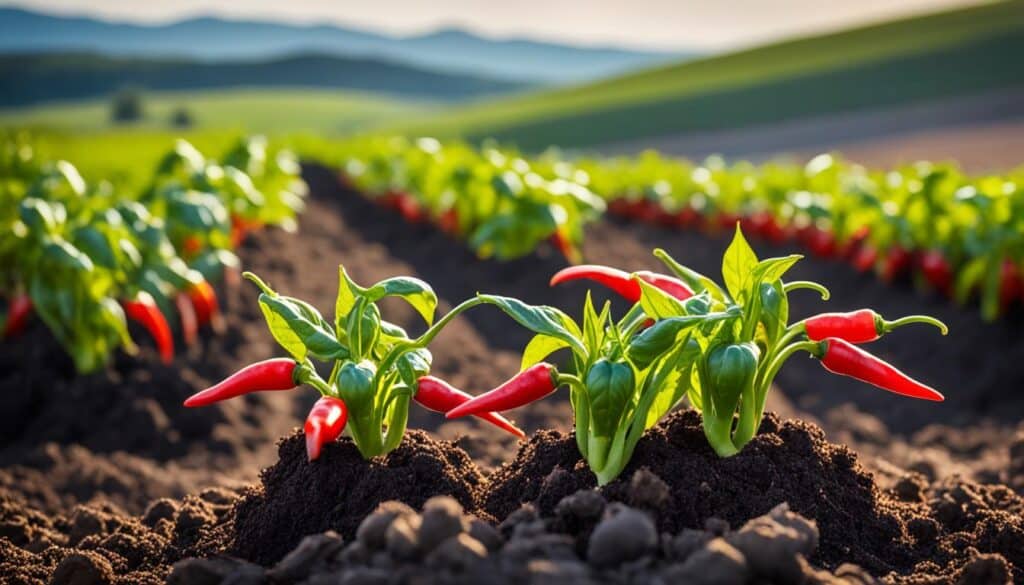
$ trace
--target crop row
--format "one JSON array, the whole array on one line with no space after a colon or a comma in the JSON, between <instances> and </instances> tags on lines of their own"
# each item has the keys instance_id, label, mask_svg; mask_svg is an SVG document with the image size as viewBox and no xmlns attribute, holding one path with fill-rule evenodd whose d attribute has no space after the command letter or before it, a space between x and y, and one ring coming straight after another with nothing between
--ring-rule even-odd
<instances>
[{"instance_id":1,"label":"crop row","mask_svg":"<svg viewBox=\"0 0 1024 585\"><path fill-rule=\"evenodd\" d=\"M172 322L187 345L195 342L200 326L218 327L221 320L213 284L238 272L238 259L232 251L248 231L270 224L295 229L295 214L302 209L306 188L293 155L285 151L270 154L262 138L243 139L217 162L206 158L186 141L179 141L162 159L143 190L133 193L106 182L87 182L69 161L42 161L28 141L10 136L0 144L0 296L7 308L0 316L0 329L4 338L20 335L34 315L43 322L69 354L80 373L101 368L118 348L130 353L137 349L129 333L128 321L137 321L153 338L163 360L170 362L174 354Z\"/></svg>"},{"instance_id":2,"label":"crop row","mask_svg":"<svg viewBox=\"0 0 1024 585\"><path fill-rule=\"evenodd\" d=\"M964 304L978 298L984 318L991 320L1024 298L1024 169L1006 175L968 176L953 165L923 162L887 171L873 171L831 155L821 155L806 163L729 164L715 156L699 164L647 152L635 157L571 159L554 150L533 158L488 144L478 149L456 142L442 144L432 139L370 138L343 142L326 155L341 166L343 180L370 197L399 210L408 220L433 220L448 232L461 236L481 255L508 258L525 255L550 238L572 262L578 261L584 225L605 213L674 228L728 231L740 221L749 234L774 242L794 241L817 256L849 262L858 272L874 272L887 282L905 279Z\"/></svg>"}]
</instances>

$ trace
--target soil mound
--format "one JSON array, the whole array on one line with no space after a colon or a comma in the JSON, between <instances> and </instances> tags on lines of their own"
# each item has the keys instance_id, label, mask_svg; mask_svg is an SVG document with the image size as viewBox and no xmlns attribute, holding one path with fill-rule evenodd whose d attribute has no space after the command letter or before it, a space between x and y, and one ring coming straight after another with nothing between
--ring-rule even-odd
<instances>
[{"instance_id":1,"label":"soil mound","mask_svg":"<svg viewBox=\"0 0 1024 585\"><path fill-rule=\"evenodd\" d=\"M923 573L947 578L980 552L1002 555L1018 579L1024 576L1024 565L1019 564L1024 537L1024 523L1019 514L1024 502L1005 486L982 486L957 479L930 486L922 475L906 475L891 492L881 490L848 448L827 443L821 430L812 424L766 416L758 436L738 455L725 459L718 458L706 443L697 412L684 411L673 414L653 429L639 443L631 463L621 477L600 490L605 497L654 511L659 529L673 533L702 526L712 518L736 527L785 503L795 512L816 521L820 531L820 545L810 560L830 569L850 561L875 574L896 578ZM509 517L526 502L537 507L542 515L554 514L563 497L595 485L595 478L579 457L573 436L555 432L541 432L522 448L514 461L494 472L482 509L499 519ZM643 479L642 469L664 480L664 489Z\"/></svg>"},{"instance_id":2,"label":"soil mound","mask_svg":"<svg viewBox=\"0 0 1024 585\"><path fill-rule=\"evenodd\" d=\"M333 529L347 539L353 538L360 522L384 500L397 500L415 508L421 507L429 498L439 495L450 495L469 511L477 510L485 478L467 454L452 443L435 440L423 431L409 431L398 448L386 455L367 462L362 457L352 442L346 438L326 446L320 458L312 465L306 460L304 436L298 432L283 440L279 447L280 460L261 474L261 486L249 493L238 502L234 515L230 553L264 565L275 563L308 535Z\"/></svg>"}]
</instances>

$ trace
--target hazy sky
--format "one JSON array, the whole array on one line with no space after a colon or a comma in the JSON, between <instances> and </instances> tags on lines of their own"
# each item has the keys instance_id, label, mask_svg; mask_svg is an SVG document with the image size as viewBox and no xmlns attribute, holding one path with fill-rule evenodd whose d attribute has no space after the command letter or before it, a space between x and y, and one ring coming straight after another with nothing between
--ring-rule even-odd
<instances>
[{"instance_id":1,"label":"hazy sky","mask_svg":"<svg viewBox=\"0 0 1024 585\"><path fill-rule=\"evenodd\" d=\"M15 5L69 14L90 15L141 22L164 22L194 15L217 15L241 18L264 18L301 23L326 22L361 26L394 33L415 33L455 24L491 36L523 36L580 43L609 43L640 47L718 49L741 46L792 35L812 33L899 16L976 3L983 0L566 0L373 0L360 2L331 0L233 0L214 2L207 0L0 0L0 5Z\"/></svg>"}]
</instances>

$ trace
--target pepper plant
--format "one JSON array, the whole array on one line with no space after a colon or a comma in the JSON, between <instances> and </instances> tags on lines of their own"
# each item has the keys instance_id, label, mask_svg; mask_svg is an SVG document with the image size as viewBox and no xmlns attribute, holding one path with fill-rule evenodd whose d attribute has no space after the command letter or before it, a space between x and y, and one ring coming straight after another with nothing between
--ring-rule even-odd
<instances>
[{"instance_id":1,"label":"pepper plant","mask_svg":"<svg viewBox=\"0 0 1024 585\"><path fill-rule=\"evenodd\" d=\"M643 431L652 426L684 399L703 413L703 428L712 448L722 457L736 454L755 436L763 415L768 390L782 365L792 356L803 351L819 359L825 368L915 399L942 400L942 395L854 345L874 340L896 328L911 323L929 323L947 332L943 323L923 315L888 321L869 309L846 313L827 313L789 324L788 293L798 289L813 289L827 299L829 291L815 282L783 282L782 277L801 257L797 255L759 260L736 227L736 234L723 259L724 287L676 261L659 249L654 252L675 276L646 272L629 273L601 266L574 266L555 275L552 284L583 278L605 285L635 304L621 320L612 324L607 306L598 314L588 297L584 307L582 328L556 308L519 305L507 312L536 334L524 352L522 373L503 385L448 412L449 418L522 406L567 384L574 411L577 444L601 485L613 479L624 469ZM533 363L564 347L572 351L574 374L558 373L552 365Z\"/></svg>"},{"instance_id":2,"label":"pepper plant","mask_svg":"<svg viewBox=\"0 0 1024 585\"><path fill-rule=\"evenodd\" d=\"M302 384L314 387L321 395L306 420L307 455L311 461L319 457L323 445L337 439L346 427L360 454L369 459L397 448L406 430L410 402L414 400L429 410L446 412L472 397L429 375L432 359L428 345L455 316L486 301L482 296L463 302L434 323L438 297L427 283L412 277L392 277L365 288L352 280L343 267L339 267L339 288L332 321L327 320L318 309L299 299L279 294L251 272L243 274L261 289L258 301L272 336L290 357L253 364L216 385L187 399L185 406L202 406L251 392L291 389ZM377 302L386 297L398 297L409 303L429 326L423 334L412 338L404 329L382 318ZM481 412L479 417L521 438L524 434L508 420L494 413ZM323 362L330 373L322 378L315 363Z\"/></svg>"}]
</instances>

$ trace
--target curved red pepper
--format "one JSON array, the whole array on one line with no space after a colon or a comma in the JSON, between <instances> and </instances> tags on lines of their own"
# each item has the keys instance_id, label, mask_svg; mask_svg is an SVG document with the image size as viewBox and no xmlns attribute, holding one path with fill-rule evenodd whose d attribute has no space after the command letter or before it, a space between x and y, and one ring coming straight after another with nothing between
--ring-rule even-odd
<instances>
[{"instance_id":1,"label":"curved red pepper","mask_svg":"<svg viewBox=\"0 0 1024 585\"><path fill-rule=\"evenodd\" d=\"M853 256L852 263L855 269L861 273L866 272L872 268L876 263L878 256L877 249L866 243L859 247Z\"/></svg>"},{"instance_id":2,"label":"curved red pepper","mask_svg":"<svg viewBox=\"0 0 1024 585\"><path fill-rule=\"evenodd\" d=\"M9 338L18 335L25 329L33 308L32 302L29 296L22 294L14 297L9 304L7 317L3 331L3 338Z\"/></svg>"},{"instance_id":3,"label":"curved red pepper","mask_svg":"<svg viewBox=\"0 0 1024 585\"><path fill-rule=\"evenodd\" d=\"M342 433L347 423L348 411L344 402L339 398L328 396L322 396L312 407L305 421L304 430L306 441L307 459L311 462L319 458L323 446L336 440Z\"/></svg>"},{"instance_id":4,"label":"curved red pepper","mask_svg":"<svg viewBox=\"0 0 1024 585\"><path fill-rule=\"evenodd\" d=\"M249 365L217 384L193 395L184 402L185 407L200 407L239 396L262 391L278 391L291 390L297 386L297 381L293 378L298 364L293 360L288 358L276 358L266 360Z\"/></svg>"},{"instance_id":5,"label":"curved red pepper","mask_svg":"<svg viewBox=\"0 0 1024 585\"><path fill-rule=\"evenodd\" d=\"M173 338L167 321L151 296L142 290L134 300L122 302L126 317L139 323L147 330L154 340L162 360L165 364L169 364L173 360L174 350Z\"/></svg>"},{"instance_id":6,"label":"curved red pepper","mask_svg":"<svg viewBox=\"0 0 1024 585\"><path fill-rule=\"evenodd\" d=\"M565 282L582 279L594 281L612 290L630 302L635 303L639 301L642 293L640 285L633 279L631 274L621 270L601 265L580 265L566 268L553 275L550 281L551 287ZM670 276L647 271L640 271L635 273L637 277L680 300L684 300L693 296L692 290L680 280Z\"/></svg>"},{"instance_id":7,"label":"curved red pepper","mask_svg":"<svg viewBox=\"0 0 1024 585\"><path fill-rule=\"evenodd\" d=\"M862 309L857 311L842 313L823 313L804 320L804 329L810 341L822 341L828 338L837 338L853 344L859 344L873 341L896 328L913 323L925 323L938 327L944 336L948 331L945 324L935 318L924 315L914 315L887 322L880 314L870 309Z\"/></svg>"},{"instance_id":8,"label":"curved red pepper","mask_svg":"<svg viewBox=\"0 0 1024 585\"><path fill-rule=\"evenodd\" d=\"M199 327L211 322L215 330L222 328L222 318L220 313L218 300L215 292L209 282L204 280L188 289L187 293L194 307Z\"/></svg>"},{"instance_id":9,"label":"curved red pepper","mask_svg":"<svg viewBox=\"0 0 1024 585\"><path fill-rule=\"evenodd\" d=\"M455 388L443 380L432 376L425 376L418 379L418 388L413 400L429 410L446 414L455 408L473 399L472 395ZM525 438L525 433L506 418L494 412L485 412L476 416L519 438Z\"/></svg>"},{"instance_id":10,"label":"curved red pepper","mask_svg":"<svg viewBox=\"0 0 1024 585\"><path fill-rule=\"evenodd\" d=\"M950 291L953 279L953 271L949 263L943 254L938 250L928 250L921 255L920 260L920 266L922 273L929 283L936 289L941 292L946 293Z\"/></svg>"},{"instance_id":11,"label":"curved red pepper","mask_svg":"<svg viewBox=\"0 0 1024 585\"><path fill-rule=\"evenodd\" d=\"M186 293L180 293L175 296L175 303L178 313L181 325L183 342L188 346L193 345L197 339L197 327L198 329L196 310Z\"/></svg>"},{"instance_id":12,"label":"curved red pepper","mask_svg":"<svg viewBox=\"0 0 1024 585\"><path fill-rule=\"evenodd\" d=\"M884 281L888 282L892 282L906 271L909 267L911 263L911 254L899 245L890 248L882 263L881 270L881 276Z\"/></svg>"},{"instance_id":13,"label":"curved red pepper","mask_svg":"<svg viewBox=\"0 0 1024 585\"><path fill-rule=\"evenodd\" d=\"M850 343L840 339L830 338L821 342L822 355L818 356L823 366L832 373L851 377L891 392L914 398L935 401L944 401L943 395L934 389L911 378L890 364Z\"/></svg>"},{"instance_id":14,"label":"curved red pepper","mask_svg":"<svg viewBox=\"0 0 1024 585\"><path fill-rule=\"evenodd\" d=\"M572 264L578 264L582 259L580 253L561 229L558 229L552 234L551 239L554 245L568 262Z\"/></svg>"},{"instance_id":15,"label":"curved red pepper","mask_svg":"<svg viewBox=\"0 0 1024 585\"><path fill-rule=\"evenodd\" d=\"M446 413L446 418L458 418L464 416L509 410L520 407L540 399L554 392L558 386L556 369L551 365L543 362L526 369L497 387L458 406Z\"/></svg>"}]
</instances>

